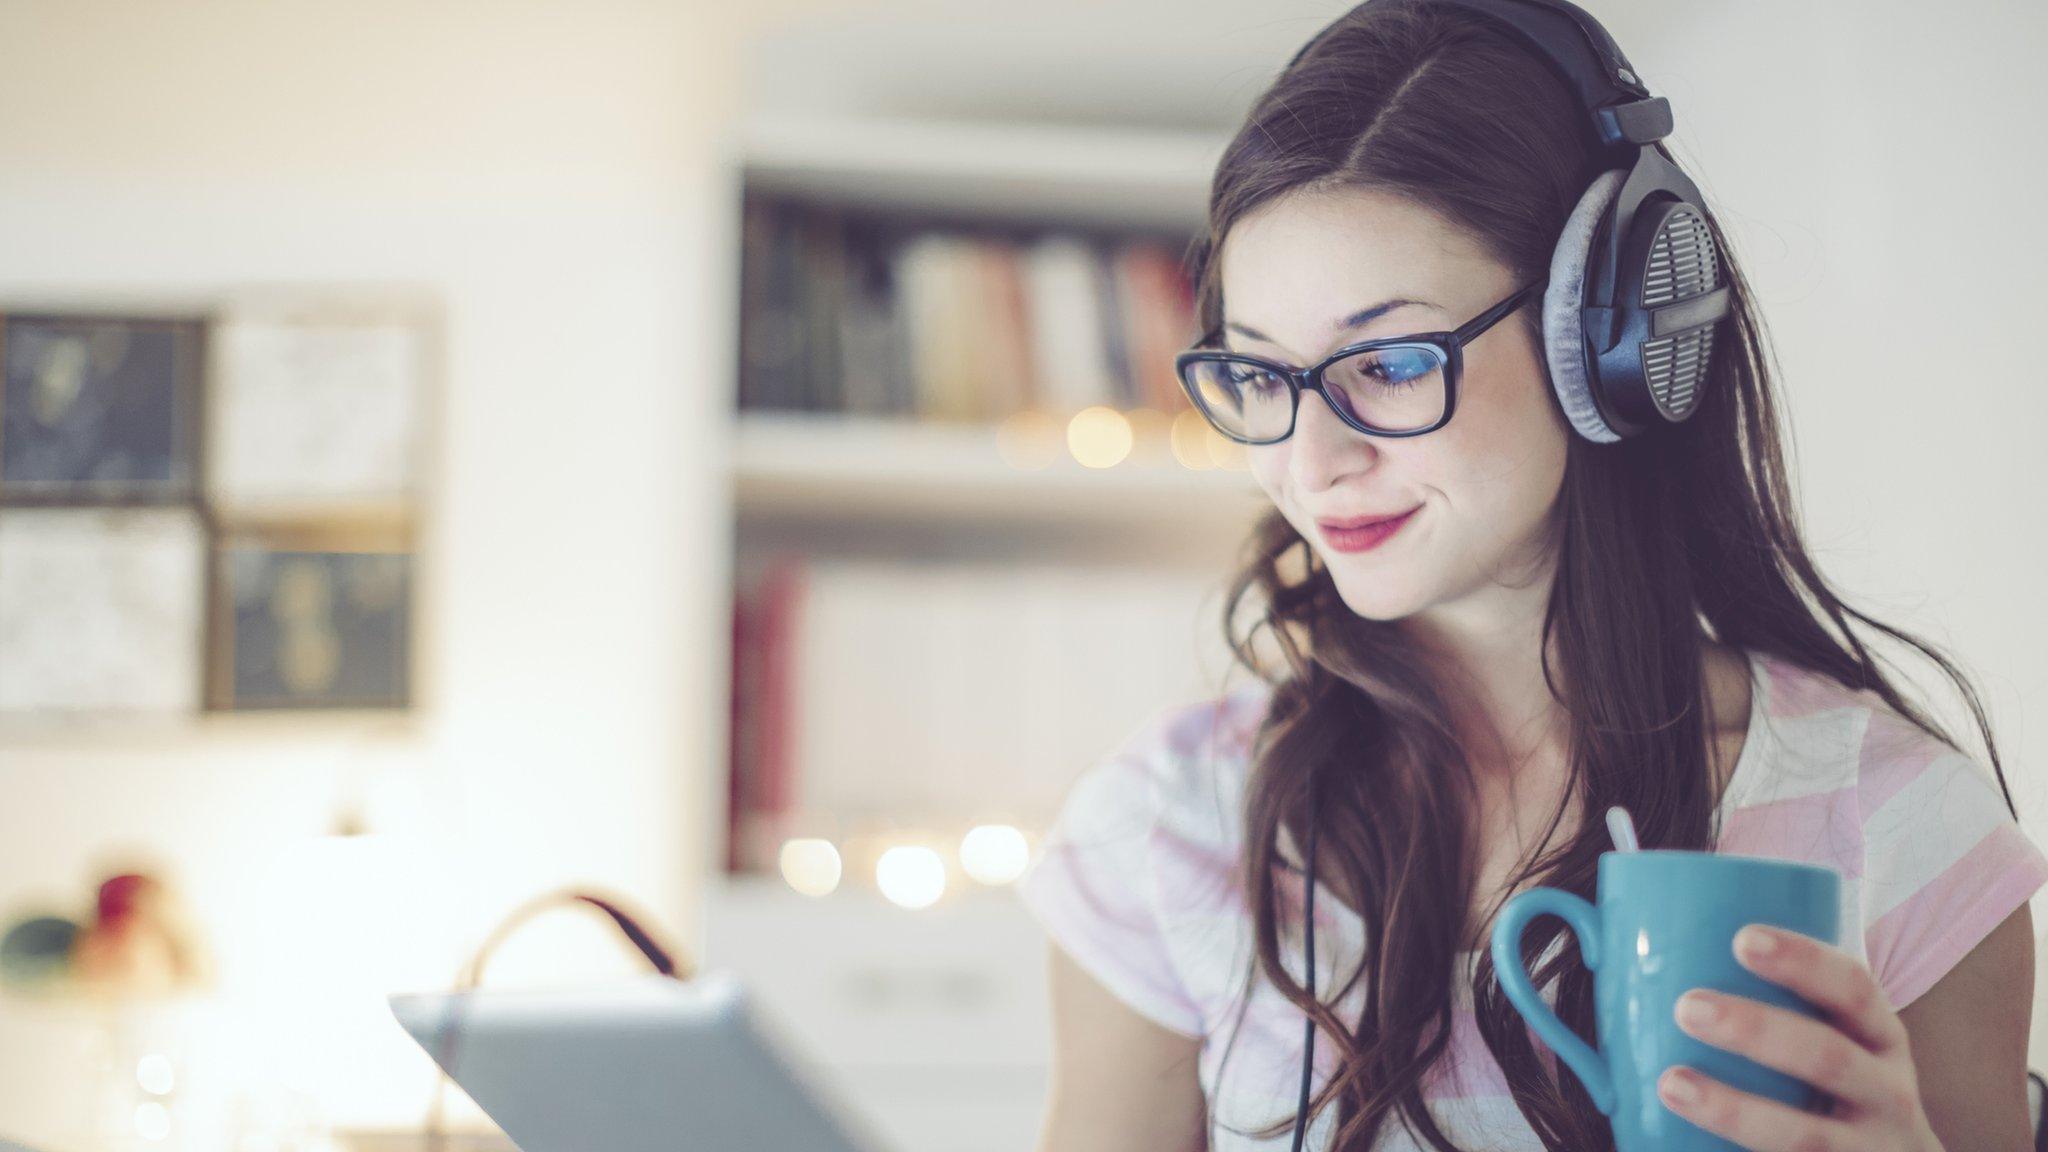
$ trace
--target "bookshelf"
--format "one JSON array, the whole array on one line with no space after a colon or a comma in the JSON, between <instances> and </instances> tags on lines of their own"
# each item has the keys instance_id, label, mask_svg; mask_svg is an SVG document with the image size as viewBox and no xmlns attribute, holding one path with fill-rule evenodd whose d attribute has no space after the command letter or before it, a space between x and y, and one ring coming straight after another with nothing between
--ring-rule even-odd
<instances>
[{"instance_id":1,"label":"bookshelf","mask_svg":"<svg viewBox=\"0 0 2048 1152\"><path fill-rule=\"evenodd\" d=\"M930 385L865 388L866 411L813 365L781 393L748 387L749 282L762 232L735 219L730 230L743 289L736 315L727 463L734 610L752 604L734 648L750 652L765 619L750 584L795 556L803 567L805 645L776 657L790 682L807 690L780 754L813 794L828 795L831 811L800 812L768 836L741 835L735 818L704 886L704 964L736 970L802 1050L902 1152L1028 1152L1043 1105L1048 1061L1043 936L1006 884L971 880L960 845L962 825L1001 820L1035 843L1067 781L1165 703L1189 698L1224 671L1228 657L1195 637L1220 630L1220 591L1246 535L1266 506L1239 448L1216 436L1180 396L1135 375L1171 355L1158 323L1118 345L1111 318L1108 356L1132 367L1091 404L1085 390L1055 388L1011 409L993 405L972 418L918 408L936 394ZM1078 237L1113 268L1126 240L1173 252L1203 225L1208 180L1224 136L1177 130L786 114L747 119L726 144L736 213L761 197L941 232L1004 234L1027 255L1033 237ZM903 903L880 877L877 810L903 813L902 841L945 869L944 893L927 904ZM804 896L762 847L795 838L836 843L830 892ZM1135 279L1116 269L1095 281L1137 333ZM752 766L766 741L724 715L737 760ZM718 780L710 812L732 814L739 775ZM734 696L758 704L759 682L729 661ZM1030 787L981 786L1031 775ZM1018 701L1016 716L982 705ZM818 330L789 321L772 332Z\"/></svg>"},{"instance_id":2,"label":"bookshelf","mask_svg":"<svg viewBox=\"0 0 2048 1152\"><path fill-rule=\"evenodd\" d=\"M1241 466L1188 467L1153 442L1145 455L1104 469L1084 466L1058 444L1038 443L1028 465L1006 458L1004 430L998 426L761 412L739 417L733 429L733 476L738 514L749 519L826 515L883 521L935 517L957 520L1064 520L1077 525L1144 525L1164 518L1205 532L1228 533L1247 526L1262 506L1263 495Z\"/></svg>"}]
</instances>

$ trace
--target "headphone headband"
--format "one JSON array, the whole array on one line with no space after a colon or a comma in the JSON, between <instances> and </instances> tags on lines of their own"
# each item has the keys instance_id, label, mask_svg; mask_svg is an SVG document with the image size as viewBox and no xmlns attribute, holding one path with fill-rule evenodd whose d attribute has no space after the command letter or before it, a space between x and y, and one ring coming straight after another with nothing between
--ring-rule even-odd
<instances>
[{"instance_id":1,"label":"headphone headband","mask_svg":"<svg viewBox=\"0 0 2048 1152\"><path fill-rule=\"evenodd\" d=\"M1429 0L1433 3L1464 9L1504 28L1533 50L1570 89L1588 118L1600 149L1632 156L1624 150L1667 137L1674 126L1667 99L1651 96L1617 44L1597 20L1568 0ZM1375 4L1387 6L1394 0L1363 0L1317 33L1294 54L1287 67L1291 69L1330 33L1358 12Z\"/></svg>"}]
</instances>

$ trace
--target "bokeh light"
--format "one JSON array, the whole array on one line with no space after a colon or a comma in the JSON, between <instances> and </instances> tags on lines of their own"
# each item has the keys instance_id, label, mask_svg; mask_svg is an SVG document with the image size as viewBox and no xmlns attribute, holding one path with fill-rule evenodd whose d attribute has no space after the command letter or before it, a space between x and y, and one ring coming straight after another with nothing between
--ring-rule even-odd
<instances>
[{"instance_id":1,"label":"bokeh light","mask_svg":"<svg viewBox=\"0 0 2048 1152\"><path fill-rule=\"evenodd\" d=\"M1210 428L1207 437L1208 454L1218 468L1241 471L1248 470L1247 446L1229 438Z\"/></svg>"},{"instance_id":2,"label":"bokeh light","mask_svg":"<svg viewBox=\"0 0 2048 1152\"><path fill-rule=\"evenodd\" d=\"M138 1085L149 1094L162 1096L170 1094L175 1086L175 1071L171 1060L163 1054L153 1053L139 1058L136 1072Z\"/></svg>"},{"instance_id":3,"label":"bokeh light","mask_svg":"<svg viewBox=\"0 0 2048 1152\"><path fill-rule=\"evenodd\" d=\"M1133 444L1133 433L1130 423L1121 412L1106 406L1097 405L1086 408L1076 413L1068 423L1067 440L1070 454L1084 466L1095 468L1109 468L1121 462L1130 454Z\"/></svg>"},{"instance_id":4,"label":"bokeh light","mask_svg":"<svg viewBox=\"0 0 2048 1152\"><path fill-rule=\"evenodd\" d=\"M969 830L961 840L959 855L963 870L973 879L983 884L996 885L1011 883L1024 873L1029 857L1029 846L1022 832L1010 825L991 824L977 826Z\"/></svg>"},{"instance_id":5,"label":"bokeh light","mask_svg":"<svg viewBox=\"0 0 2048 1152\"><path fill-rule=\"evenodd\" d=\"M134 1114L135 1131L144 1141L161 1142L171 1134L172 1125L170 1111L163 1103L156 1101L146 1101L137 1105Z\"/></svg>"},{"instance_id":6,"label":"bokeh light","mask_svg":"<svg viewBox=\"0 0 2048 1152\"><path fill-rule=\"evenodd\" d=\"M778 859L781 874L792 889L806 896L820 897L832 893L838 886L842 877L842 860L837 848L827 840L810 838L800 838L786 841L779 850Z\"/></svg>"},{"instance_id":7,"label":"bokeh light","mask_svg":"<svg viewBox=\"0 0 2048 1152\"><path fill-rule=\"evenodd\" d=\"M1189 469L1201 471L1215 468L1215 462L1208 448L1208 440L1216 434L1206 418L1194 409L1184 409L1174 417L1169 435L1172 455L1181 464Z\"/></svg>"},{"instance_id":8,"label":"bokeh light","mask_svg":"<svg viewBox=\"0 0 2048 1152\"><path fill-rule=\"evenodd\" d=\"M884 852L877 863L875 873L877 886L886 899L902 907L916 909L927 907L937 901L944 892L946 884L945 862L935 850L925 846L899 845Z\"/></svg>"}]
</instances>

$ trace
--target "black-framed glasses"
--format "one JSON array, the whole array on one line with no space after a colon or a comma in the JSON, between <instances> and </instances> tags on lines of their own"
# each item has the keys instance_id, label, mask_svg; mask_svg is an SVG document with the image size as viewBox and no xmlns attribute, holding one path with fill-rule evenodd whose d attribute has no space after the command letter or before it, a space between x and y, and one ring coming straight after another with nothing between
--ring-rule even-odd
<instances>
[{"instance_id":1,"label":"black-framed glasses","mask_svg":"<svg viewBox=\"0 0 2048 1152\"><path fill-rule=\"evenodd\" d=\"M1258 445L1282 442L1293 433L1302 390L1318 391L1346 424L1367 435L1408 438L1433 431L1448 423L1454 411L1462 348L1541 291L1548 281L1542 278L1517 290L1454 331L1423 333L1365 341L1343 347L1305 370L1255 356L1199 346L1176 355L1176 371L1192 402L1222 435L1242 443Z\"/></svg>"}]
</instances>

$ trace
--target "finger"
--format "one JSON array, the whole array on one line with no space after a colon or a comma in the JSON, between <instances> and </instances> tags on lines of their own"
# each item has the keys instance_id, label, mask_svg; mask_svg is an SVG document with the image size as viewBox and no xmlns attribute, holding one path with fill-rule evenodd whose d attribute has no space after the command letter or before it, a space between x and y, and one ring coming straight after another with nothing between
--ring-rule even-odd
<instances>
[{"instance_id":1,"label":"finger","mask_svg":"<svg viewBox=\"0 0 2048 1152\"><path fill-rule=\"evenodd\" d=\"M1659 1098L1674 1112L1696 1125L1755 1152L1849 1152L1856 1147L1853 1129L1837 1119L1797 1109L1742 1091L1688 1067L1673 1066L1658 1079Z\"/></svg>"},{"instance_id":2,"label":"finger","mask_svg":"<svg viewBox=\"0 0 2048 1152\"><path fill-rule=\"evenodd\" d=\"M1844 1031L1873 1052L1886 1055L1903 1047L1908 1035L1884 993L1864 963L1840 949L1807 935L1759 924L1749 924L1734 936L1734 956L1753 972L1783 986L1824 1009Z\"/></svg>"},{"instance_id":3,"label":"finger","mask_svg":"<svg viewBox=\"0 0 2048 1152\"><path fill-rule=\"evenodd\" d=\"M1890 1065L1832 1025L1745 997L1698 988L1680 996L1673 1016L1684 1031L1704 1041L1806 1082L1827 1094L1870 1109L1887 1110L1900 1102Z\"/></svg>"}]
</instances>

